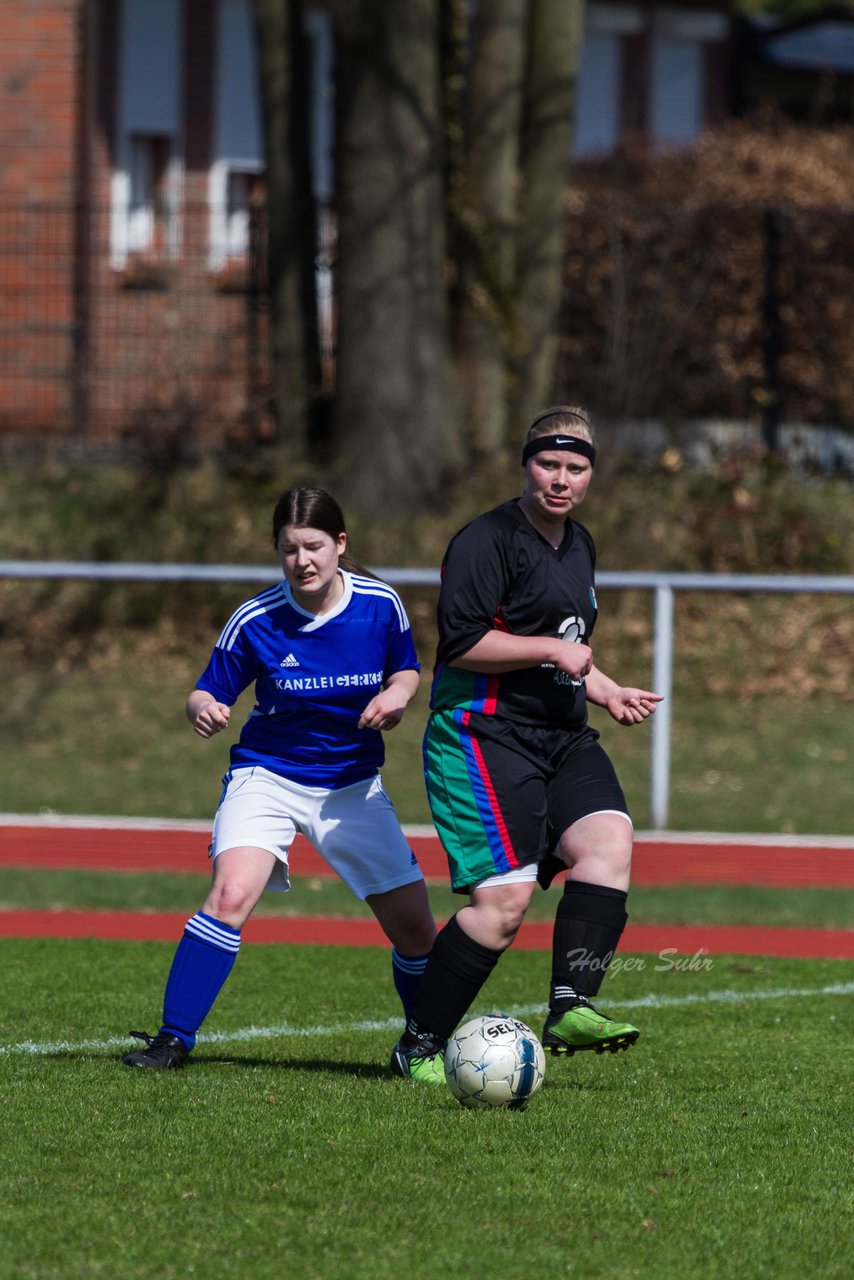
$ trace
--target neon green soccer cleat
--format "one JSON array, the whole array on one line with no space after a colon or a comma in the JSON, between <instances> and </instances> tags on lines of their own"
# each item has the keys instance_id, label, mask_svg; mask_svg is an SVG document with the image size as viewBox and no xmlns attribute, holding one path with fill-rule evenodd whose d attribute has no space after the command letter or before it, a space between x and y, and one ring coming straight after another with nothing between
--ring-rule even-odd
<instances>
[{"instance_id":1,"label":"neon green soccer cleat","mask_svg":"<svg viewBox=\"0 0 854 1280\"><path fill-rule=\"evenodd\" d=\"M579 1005L559 1014L550 1014L546 1019L542 1040L543 1047L552 1054L562 1054L571 1055L580 1050L593 1050L598 1053L613 1052L629 1048L639 1037L640 1031L630 1024L615 1021L597 1011L590 1005Z\"/></svg>"},{"instance_id":2,"label":"neon green soccer cleat","mask_svg":"<svg viewBox=\"0 0 854 1280\"><path fill-rule=\"evenodd\" d=\"M391 1069L397 1075L423 1083L434 1084L445 1084L444 1061L444 1047L437 1041L416 1041L409 1044L402 1039L395 1045L391 1058Z\"/></svg>"}]
</instances>

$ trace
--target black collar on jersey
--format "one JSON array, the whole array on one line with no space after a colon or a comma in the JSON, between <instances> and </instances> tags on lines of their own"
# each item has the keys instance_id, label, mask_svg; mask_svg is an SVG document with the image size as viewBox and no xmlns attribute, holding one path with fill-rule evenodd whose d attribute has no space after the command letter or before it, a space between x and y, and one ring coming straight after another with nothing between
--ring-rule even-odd
<instances>
[{"instance_id":1,"label":"black collar on jersey","mask_svg":"<svg viewBox=\"0 0 854 1280\"><path fill-rule=\"evenodd\" d=\"M529 458L534 455L546 451L559 450L577 453L589 459L591 464L595 463L596 450L589 441L570 435L555 435L538 437L526 443L523 449L521 464L525 466Z\"/></svg>"}]
</instances>

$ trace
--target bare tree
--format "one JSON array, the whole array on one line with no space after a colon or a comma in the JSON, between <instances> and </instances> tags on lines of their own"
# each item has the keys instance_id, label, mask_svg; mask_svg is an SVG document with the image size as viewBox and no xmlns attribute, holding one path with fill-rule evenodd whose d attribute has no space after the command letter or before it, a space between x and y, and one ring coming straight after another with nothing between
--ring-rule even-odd
<instances>
[{"instance_id":1,"label":"bare tree","mask_svg":"<svg viewBox=\"0 0 854 1280\"><path fill-rule=\"evenodd\" d=\"M559 319L563 289L566 202L574 109L574 92L582 29L583 0L480 0L465 35L467 92L455 98L464 117L450 185L451 244L455 259L454 351L475 454L485 463L513 441L530 415L552 399L557 360Z\"/></svg>"},{"instance_id":2,"label":"bare tree","mask_svg":"<svg viewBox=\"0 0 854 1280\"><path fill-rule=\"evenodd\" d=\"M299 0L252 0L259 65L266 162L267 212L267 262L271 311L271 360L273 371L272 408L283 439L301 451L306 443L312 407L320 386L314 270L316 227L309 161L306 62L303 49L302 10Z\"/></svg>"},{"instance_id":3,"label":"bare tree","mask_svg":"<svg viewBox=\"0 0 854 1280\"><path fill-rule=\"evenodd\" d=\"M516 287L518 348L514 356L510 412L511 421L520 427L553 400L558 351L561 306L564 292L564 263L566 232L566 197L570 176L570 153L575 113L575 92L583 29L584 0L532 0L530 10L524 110L520 152L519 205L516 246Z\"/></svg>"},{"instance_id":4,"label":"bare tree","mask_svg":"<svg viewBox=\"0 0 854 1280\"><path fill-rule=\"evenodd\" d=\"M357 505L402 509L440 495L451 441L445 436L450 396L447 301L444 284L444 195L439 73L439 0L409 0L405 3L377 4L372 0L333 0L337 54L336 203L338 222L337 276L338 338L335 420L336 460L346 473Z\"/></svg>"},{"instance_id":5,"label":"bare tree","mask_svg":"<svg viewBox=\"0 0 854 1280\"><path fill-rule=\"evenodd\" d=\"M524 87L527 0L493 0L479 5L468 44L473 51L468 73L468 109L464 127L464 169L458 184L456 216L461 220L458 304L455 329L457 357L468 429L475 455L487 457L505 444L508 401L508 358L513 342L517 217L517 182Z\"/></svg>"},{"instance_id":6,"label":"bare tree","mask_svg":"<svg viewBox=\"0 0 854 1280\"><path fill-rule=\"evenodd\" d=\"M335 39L336 356L331 467L347 479L350 503L362 510L397 509L438 501L463 460L487 465L517 436L528 414L552 398L562 289L565 200L583 0L481 0L475 8L462 0L329 0ZM261 59L270 205L270 268L280 420L296 432L317 387L317 337L312 303L314 244L306 129L307 107L297 0L253 0Z\"/></svg>"}]
</instances>

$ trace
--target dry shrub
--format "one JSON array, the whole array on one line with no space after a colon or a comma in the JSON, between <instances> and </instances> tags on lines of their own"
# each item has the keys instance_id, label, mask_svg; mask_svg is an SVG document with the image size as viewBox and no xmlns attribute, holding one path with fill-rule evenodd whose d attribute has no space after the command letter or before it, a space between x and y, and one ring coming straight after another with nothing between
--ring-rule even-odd
<instances>
[{"instance_id":1,"label":"dry shrub","mask_svg":"<svg viewBox=\"0 0 854 1280\"><path fill-rule=\"evenodd\" d=\"M576 165L569 197L569 211L589 211L592 205L627 197L641 206L667 204L687 212L718 206L750 211L772 205L794 209L854 213L854 128L848 125L822 129L800 126L772 117L746 122L734 121L703 136L694 148L658 156L643 148L626 150L613 159Z\"/></svg>"},{"instance_id":2,"label":"dry shrub","mask_svg":"<svg viewBox=\"0 0 854 1280\"><path fill-rule=\"evenodd\" d=\"M606 161L577 165L569 195L565 306L560 373L561 394L578 396L614 418L654 416L669 421L715 416L745 420L760 415L769 393L764 366L769 210L775 211L779 240L780 379L783 413L788 420L842 424L854 422L854 350L849 338L854 328L854 128L840 127L821 131L776 123L761 127L735 123L707 136L690 152L660 155L637 149Z\"/></svg>"}]
</instances>

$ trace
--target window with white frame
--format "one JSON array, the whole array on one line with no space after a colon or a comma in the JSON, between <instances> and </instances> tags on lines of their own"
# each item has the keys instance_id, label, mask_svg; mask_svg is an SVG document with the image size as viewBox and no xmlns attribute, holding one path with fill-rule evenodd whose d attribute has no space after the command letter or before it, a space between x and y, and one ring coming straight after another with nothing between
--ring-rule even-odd
<instances>
[{"instance_id":1,"label":"window with white frame","mask_svg":"<svg viewBox=\"0 0 854 1280\"><path fill-rule=\"evenodd\" d=\"M262 196L264 168L258 68L250 0L218 0L215 72L215 105L214 152L209 181L210 225L209 264L212 270L222 270L229 261L245 257L249 244L252 204ZM310 92L310 159L314 195L321 207L328 206L332 193L333 99L332 76L332 26L329 12L321 8L307 7L303 19Z\"/></svg>"},{"instance_id":2,"label":"window with white frame","mask_svg":"<svg viewBox=\"0 0 854 1280\"><path fill-rule=\"evenodd\" d=\"M262 196L262 179L256 170L244 171L235 167L228 169L225 199L225 213L223 226L224 248L226 257L236 257L245 255L249 246L251 208Z\"/></svg>"},{"instance_id":3,"label":"window with white frame","mask_svg":"<svg viewBox=\"0 0 854 1280\"><path fill-rule=\"evenodd\" d=\"M209 180L210 230L209 264L212 270L222 270L231 260L245 257L248 251L252 202L258 197L264 170L259 85L250 0L219 0L217 8L217 32L214 81L215 89L214 153Z\"/></svg>"},{"instance_id":4,"label":"window with white frame","mask_svg":"<svg viewBox=\"0 0 854 1280\"><path fill-rule=\"evenodd\" d=\"M117 65L118 78L115 164L112 179L111 260L114 267L123 269L134 256L174 257L180 250L179 198L181 166L177 143L181 127L181 59L183 7L181 0L119 0L119 43Z\"/></svg>"},{"instance_id":5,"label":"window with white frame","mask_svg":"<svg viewBox=\"0 0 854 1280\"><path fill-rule=\"evenodd\" d=\"M659 146L685 145L697 137L705 126L709 47L726 40L730 23L722 11L680 9L664 6L654 8L592 0L587 6L577 92L574 154L579 157L610 154L617 148L623 131L623 99L627 75L626 50L631 37L644 36L632 65L643 74L646 88L642 115L651 140Z\"/></svg>"},{"instance_id":6,"label":"window with white frame","mask_svg":"<svg viewBox=\"0 0 854 1280\"><path fill-rule=\"evenodd\" d=\"M308 8L304 12L303 27L308 46L308 60L310 71L310 160L314 195L321 207L331 204L333 187L334 106L333 39L331 14L325 9Z\"/></svg>"},{"instance_id":7,"label":"window with white frame","mask_svg":"<svg viewBox=\"0 0 854 1280\"><path fill-rule=\"evenodd\" d=\"M598 3L594 1L586 7L584 34L577 89L575 130L573 152L578 158L612 154L619 142L622 130L622 102L624 71L624 47L627 38L644 30L645 18L638 5L615 5Z\"/></svg>"},{"instance_id":8,"label":"window with white frame","mask_svg":"<svg viewBox=\"0 0 854 1280\"><path fill-rule=\"evenodd\" d=\"M127 250L129 254L163 252L168 241L168 226L169 204L168 193L170 164L172 160L172 139L166 136L132 133L128 139L127 227Z\"/></svg>"},{"instance_id":9,"label":"window with white frame","mask_svg":"<svg viewBox=\"0 0 854 1280\"><path fill-rule=\"evenodd\" d=\"M690 11L662 8L655 11L650 55L649 128L653 143L663 147L686 145L698 137L706 124L706 71L708 46L726 39L728 24L724 14L711 11Z\"/></svg>"},{"instance_id":10,"label":"window with white frame","mask_svg":"<svg viewBox=\"0 0 854 1280\"><path fill-rule=\"evenodd\" d=\"M698 42L674 40L662 37L654 40L651 53L650 130L653 140L660 145L683 144L694 140L703 128L703 51Z\"/></svg>"}]
</instances>

